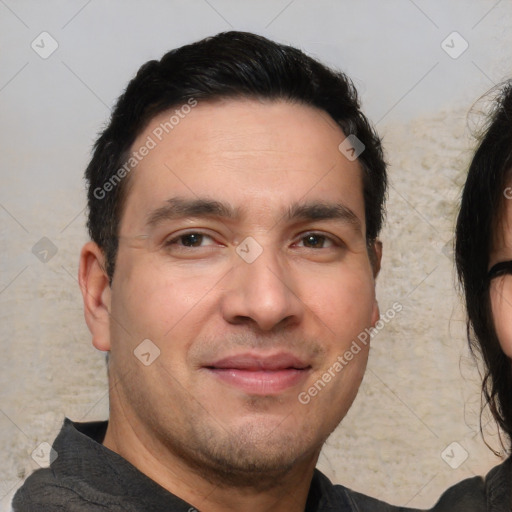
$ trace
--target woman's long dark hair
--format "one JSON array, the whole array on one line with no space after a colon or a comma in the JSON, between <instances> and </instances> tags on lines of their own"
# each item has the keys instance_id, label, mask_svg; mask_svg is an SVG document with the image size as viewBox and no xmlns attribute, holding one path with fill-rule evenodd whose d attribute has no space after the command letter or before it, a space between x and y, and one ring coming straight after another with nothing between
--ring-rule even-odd
<instances>
[{"instance_id":1,"label":"woman's long dark hair","mask_svg":"<svg viewBox=\"0 0 512 512\"><path fill-rule=\"evenodd\" d=\"M493 238L501 224L500 219L504 213L504 207L507 200L512 200L512 190L506 187L512 184L512 80L499 87L499 96L495 99L484 131L470 165L466 182L462 194L461 203L456 225L455 256L458 275L464 294L468 318L467 325L468 340L473 354L481 353L484 365L484 375L482 389L484 404L488 406L499 426L502 433L506 435L508 447L512 438L512 364L501 348L495 330L492 314L490 298L490 282L488 278L489 261Z\"/></svg>"}]
</instances>

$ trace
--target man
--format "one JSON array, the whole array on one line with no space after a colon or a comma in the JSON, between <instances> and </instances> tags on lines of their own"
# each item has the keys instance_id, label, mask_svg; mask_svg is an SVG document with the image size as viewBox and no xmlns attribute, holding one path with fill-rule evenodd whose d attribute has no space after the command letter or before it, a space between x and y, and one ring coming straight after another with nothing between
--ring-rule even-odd
<instances>
[{"instance_id":1,"label":"man","mask_svg":"<svg viewBox=\"0 0 512 512\"><path fill-rule=\"evenodd\" d=\"M110 393L109 423L79 424L67 420L53 447L58 455L50 468L35 472L15 495L14 511L278 511L398 510L329 482L315 467L322 446L352 405L365 370L369 348L367 332L380 318L374 289L381 258L380 232L386 187L386 171L379 139L360 110L352 82L297 50L252 34L229 32L169 52L161 60L145 63L118 101L109 124L97 142L87 170L90 242L82 249L79 274L86 319L95 348L107 352Z\"/></svg>"}]
</instances>

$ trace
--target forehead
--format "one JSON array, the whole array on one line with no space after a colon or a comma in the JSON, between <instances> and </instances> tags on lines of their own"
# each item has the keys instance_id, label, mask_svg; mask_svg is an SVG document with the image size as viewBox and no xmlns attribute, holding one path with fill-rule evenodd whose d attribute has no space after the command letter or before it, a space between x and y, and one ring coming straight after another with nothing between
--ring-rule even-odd
<instances>
[{"instance_id":1,"label":"forehead","mask_svg":"<svg viewBox=\"0 0 512 512\"><path fill-rule=\"evenodd\" d=\"M139 162L130 176L130 185L125 203L127 210L137 209L146 212L164 202L171 196L207 197L232 203L233 207L282 208L302 200L319 200L346 203L364 222L364 210L361 169L358 162L347 159L337 148L346 136L326 112L309 106L282 101L230 100L199 103L195 107L181 110L178 106L155 117L132 145L132 152L146 145L152 147Z\"/></svg>"}]
</instances>

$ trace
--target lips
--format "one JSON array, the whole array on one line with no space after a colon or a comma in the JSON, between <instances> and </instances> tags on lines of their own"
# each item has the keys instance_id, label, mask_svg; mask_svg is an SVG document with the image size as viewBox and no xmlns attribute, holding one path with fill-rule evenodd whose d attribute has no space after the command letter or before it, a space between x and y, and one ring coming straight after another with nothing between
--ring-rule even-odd
<instances>
[{"instance_id":1,"label":"lips","mask_svg":"<svg viewBox=\"0 0 512 512\"><path fill-rule=\"evenodd\" d=\"M251 371L262 371L266 370L271 371L291 369L296 369L301 370L310 366L308 364L292 354L284 353L263 356L252 354L243 354L227 357L219 360L211 364L211 368L218 369L237 369Z\"/></svg>"},{"instance_id":2,"label":"lips","mask_svg":"<svg viewBox=\"0 0 512 512\"><path fill-rule=\"evenodd\" d=\"M309 364L291 353L279 353L271 355L245 354L234 355L220 359L204 367L209 373L222 382L249 394L264 395L273 395L281 393L302 383L307 377L311 368Z\"/></svg>"}]
</instances>

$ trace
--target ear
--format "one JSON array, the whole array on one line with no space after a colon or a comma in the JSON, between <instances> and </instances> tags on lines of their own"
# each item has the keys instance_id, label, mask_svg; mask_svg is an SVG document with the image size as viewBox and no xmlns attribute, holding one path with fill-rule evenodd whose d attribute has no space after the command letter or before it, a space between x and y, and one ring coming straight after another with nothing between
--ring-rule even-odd
<instances>
[{"instance_id":1,"label":"ear","mask_svg":"<svg viewBox=\"0 0 512 512\"><path fill-rule=\"evenodd\" d=\"M108 276L105 270L105 258L103 252L95 242L88 242L82 249L80 256L79 273L79 283L83 298L85 319L92 336L92 343L98 350L105 351L110 351L110 325L111 291Z\"/></svg>"},{"instance_id":2,"label":"ear","mask_svg":"<svg viewBox=\"0 0 512 512\"><path fill-rule=\"evenodd\" d=\"M373 271L374 279L376 279L380 271L381 266L382 252L382 242L378 240L375 240L372 245L369 249L370 253L370 259L372 266ZM371 324L374 328L376 324L380 317L380 312L377 299L375 298L372 311L371 321L373 322Z\"/></svg>"},{"instance_id":3,"label":"ear","mask_svg":"<svg viewBox=\"0 0 512 512\"><path fill-rule=\"evenodd\" d=\"M376 279L379 273L381 268L382 250L382 242L379 240L375 240L372 245L370 249L372 252L370 256L370 260L371 260L374 277Z\"/></svg>"}]
</instances>

